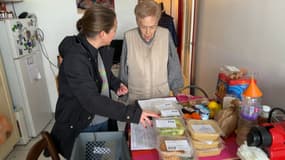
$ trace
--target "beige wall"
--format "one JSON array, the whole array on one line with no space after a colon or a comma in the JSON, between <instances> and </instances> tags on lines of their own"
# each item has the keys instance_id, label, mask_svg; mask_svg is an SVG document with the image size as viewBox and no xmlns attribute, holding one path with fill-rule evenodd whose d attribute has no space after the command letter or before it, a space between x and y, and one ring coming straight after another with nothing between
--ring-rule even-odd
<instances>
[{"instance_id":1,"label":"beige wall","mask_svg":"<svg viewBox=\"0 0 285 160\"><path fill-rule=\"evenodd\" d=\"M196 81L199 86L205 89L213 96L217 80L217 74L221 66L225 64L248 68L249 71L256 73L257 84L263 92L263 103L276 107L279 106L284 106L285 84L284 82L285 78L285 55L284 51L285 41L285 23L284 19L285 11L285 0L231 0L200 0L199 10L198 31L196 70Z\"/></svg>"}]
</instances>

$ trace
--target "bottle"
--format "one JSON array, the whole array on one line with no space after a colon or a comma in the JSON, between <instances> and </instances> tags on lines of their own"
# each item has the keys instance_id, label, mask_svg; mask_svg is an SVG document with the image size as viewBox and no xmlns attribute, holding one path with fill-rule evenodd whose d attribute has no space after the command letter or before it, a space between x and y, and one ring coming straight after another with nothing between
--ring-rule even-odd
<instances>
[{"instance_id":1,"label":"bottle","mask_svg":"<svg viewBox=\"0 0 285 160\"><path fill-rule=\"evenodd\" d=\"M259 89L255 82L255 81L252 76L251 81L248 87L244 92L243 94L242 105L240 114L242 118L249 120L257 120L258 117L261 112L261 99L262 93Z\"/></svg>"},{"instance_id":2,"label":"bottle","mask_svg":"<svg viewBox=\"0 0 285 160\"><path fill-rule=\"evenodd\" d=\"M257 86L252 76L250 83L248 87L244 92L243 94L238 123L238 127L236 133L237 133L236 142L239 145L243 144L246 141L247 135L252 127L258 124L258 120L257 120L261 111L261 99L262 93Z\"/></svg>"}]
</instances>

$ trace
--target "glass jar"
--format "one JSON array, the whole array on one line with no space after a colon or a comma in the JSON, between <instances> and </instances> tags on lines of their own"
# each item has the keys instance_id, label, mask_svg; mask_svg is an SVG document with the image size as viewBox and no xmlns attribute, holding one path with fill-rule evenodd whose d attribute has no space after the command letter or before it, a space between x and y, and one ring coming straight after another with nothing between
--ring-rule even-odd
<instances>
[{"instance_id":1,"label":"glass jar","mask_svg":"<svg viewBox=\"0 0 285 160\"><path fill-rule=\"evenodd\" d=\"M260 115L258 119L258 122L259 124L266 123L269 117L269 113L271 109L271 107L267 105L262 105L262 109Z\"/></svg>"}]
</instances>

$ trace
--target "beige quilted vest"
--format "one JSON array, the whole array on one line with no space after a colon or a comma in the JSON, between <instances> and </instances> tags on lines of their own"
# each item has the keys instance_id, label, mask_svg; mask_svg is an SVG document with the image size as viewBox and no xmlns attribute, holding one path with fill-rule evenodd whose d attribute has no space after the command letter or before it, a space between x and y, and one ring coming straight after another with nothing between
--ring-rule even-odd
<instances>
[{"instance_id":1,"label":"beige quilted vest","mask_svg":"<svg viewBox=\"0 0 285 160\"><path fill-rule=\"evenodd\" d=\"M168 55L168 51L169 35L168 30L160 27L158 27L153 40L151 44L146 44L141 38L137 29L131 30L126 33L126 38L127 44L133 44L127 46L128 50L127 60L128 70L128 79L129 97L128 102L131 103L138 99L144 99L160 97L164 97L169 95L168 75L167 71Z\"/></svg>"}]
</instances>

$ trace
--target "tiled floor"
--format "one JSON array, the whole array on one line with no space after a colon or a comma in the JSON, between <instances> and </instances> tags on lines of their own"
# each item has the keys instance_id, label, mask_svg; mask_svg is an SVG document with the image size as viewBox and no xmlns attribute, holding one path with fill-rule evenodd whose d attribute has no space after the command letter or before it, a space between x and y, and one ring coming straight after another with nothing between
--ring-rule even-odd
<instances>
[{"instance_id":1,"label":"tiled floor","mask_svg":"<svg viewBox=\"0 0 285 160\"><path fill-rule=\"evenodd\" d=\"M34 144L41 138L40 134L38 137L32 139L28 144L24 145L16 145L13 151L10 153L6 159L7 160L24 160L27 155L29 150L33 145ZM123 131L125 126L125 123L123 122L118 122L118 124L119 130ZM54 123L54 120L52 120L47 126L45 129L45 130L50 131ZM39 159L40 160L50 160L50 158L45 158L42 154ZM63 160L65 159L63 157L59 157Z\"/></svg>"},{"instance_id":2,"label":"tiled floor","mask_svg":"<svg viewBox=\"0 0 285 160\"><path fill-rule=\"evenodd\" d=\"M6 159L7 160L24 160L27 155L29 150L41 137L40 135L37 137L32 139L28 144L24 145L16 145L14 149L8 156ZM54 121L53 119L47 126L44 130L50 131L53 125ZM50 160L50 158L45 158L42 154L39 159L40 160Z\"/></svg>"}]
</instances>

